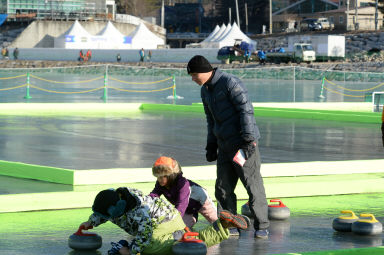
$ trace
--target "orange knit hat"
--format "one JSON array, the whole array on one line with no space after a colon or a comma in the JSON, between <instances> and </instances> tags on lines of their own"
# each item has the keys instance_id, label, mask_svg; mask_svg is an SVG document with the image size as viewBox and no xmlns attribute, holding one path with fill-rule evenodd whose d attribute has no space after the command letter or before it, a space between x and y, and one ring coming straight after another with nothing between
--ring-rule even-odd
<instances>
[{"instance_id":1,"label":"orange knit hat","mask_svg":"<svg viewBox=\"0 0 384 255\"><path fill-rule=\"evenodd\" d=\"M152 168L153 174L153 175L157 177L162 176L167 176L175 173L179 173L180 172L180 168L176 160L170 157L162 156L155 161L155 162Z\"/></svg>"}]
</instances>

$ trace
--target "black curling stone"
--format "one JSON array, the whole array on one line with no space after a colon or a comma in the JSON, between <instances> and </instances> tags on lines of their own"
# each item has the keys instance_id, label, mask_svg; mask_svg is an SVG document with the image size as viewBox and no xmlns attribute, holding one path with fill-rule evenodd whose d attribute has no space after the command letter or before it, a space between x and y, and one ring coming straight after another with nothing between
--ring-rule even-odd
<instances>
[{"instance_id":1,"label":"black curling stone","mask_svg":"<svg viewBox=\"0 0 384 255\"><path fill-rule=\"evenodd\" d=\"M85 229L81 226L76 233L72 234L68 239L68 243L69 247L75 250L95 250L99 249L102 245L102 237L94 233L83 233L82 230Z\"/></svg>"},{"instance_id":2,"label":"black curling stone","mask_svg":"<svg viewBox=\"0 0 384 255\"><path fill-rule=\"evenodd\" d=\"M334 219L332 223L332 226L334 230L341 232L348 232L352 231L352 224L358 220L358 218L354 213L353 211L348 210L344 210L340 213L346 214L348 213L352 215L350 216L339 216L339 217Z\"/></svg>"},{"instance_id":3,"label":"black curling stone","mask_svg":"<svg viewBox=\"0 0 384 255\"><path fill-rule=\"evenodd\" d=\"M352 224L352 232L356 234L363 235L376 235L381 234L383 230L382 225L379 221L377 221L375 217L371 214L362 214L359 216L364 217L370 217L370 219L361 219L357 221Z\"/></svg>"},{"instance_id":4,"label":"black curling stone","mask_svg":"<svg viewBox=\"0 0 384 255\"><path fill-rule=\"evenodd\" d=\"M207 247L205 243L201 240L194 238L199 234L195 232L188 232L183 235L182 239L176 242L172 247L172 251L174 255L206 255L207 253Z\"/></svg>"},{"instance_id":5,"label":"black curling stone","mask_svg":"<svg viewBox=\"0 0 384 255\"><path fill-rule=\"evenodd\" d=\"M278 205L274 204L272 204L268 205L268 218L271 220L284 220L289 218L290 216L290 209L285 205L283 203L280 199L273 199L269 201L272 202L276 202L280 203Z\"/></svg>"}]
</instances>

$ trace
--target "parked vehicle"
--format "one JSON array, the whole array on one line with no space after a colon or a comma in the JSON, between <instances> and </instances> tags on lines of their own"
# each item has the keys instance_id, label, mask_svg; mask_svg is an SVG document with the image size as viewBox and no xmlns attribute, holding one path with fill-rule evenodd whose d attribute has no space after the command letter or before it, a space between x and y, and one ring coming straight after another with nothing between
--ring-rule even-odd
<instances>
[{"instance_id":1,"label":"parked vehicle","mask_svg":"<svg viewBox=\"0 0 384 255\"><path fill-rule=\"evenodd\" d=\"M316 23L320 24L321 28L321 30L333 30L334 28L334 24L330 22L327 18L318 18L316 22Z\"/></svg>"},{"instance_id":2,"label":"parked vehicle","mask_svg":"<svg viewBox=\"0 0 384 255\"><path fill-rule=\"evenodd\" d=\"M272 62L278 64L282 62L286 63L293 62L299 63L304 62L310 63L316 60L316 55L311 44L305 43L296 43L294 46L293 50L284 52L281 50L274 52L267 52L266 55L266 61L268 62Z\"/></svg>"},{"instance_id":3,"label":"parked vehicle","mask_svg":"<svg viewBox=\"0 0 384 255\"><path fill-rule=\"evenodd\" d=\"M237 61L241 63L244 62L258 61L258 57L257 56L254 52L254 46L246 42L242 42L237 40L236 41L234 46L226 46L221 48L218 52L217 59L224 63L228 64L234 62L232 61Z\"/></svg>"},{"instance_id":4,"label":"parked vehicle","mask_svg":"<svg viewBox=\"0 0 384 255\"><path fill-rule=\"evenodd\" d=\"M327 18L321 17L323 18L311 18L305 19L301 21L300 26L301 31L312 31L329 30L333 30L334 28L334 24L329 21L328 18Z\"/></svg>"},{"instance_id":5,"label":"parked vehicle","mask_svg":"<svg viewBox=\"0 0 384 255\"><path fill-rule=\"evenodd\" d=\"M321 25L317 22L317 19L305 19L301 21L300 26L300 30L303 31L318 31L322 30L322 29Z\"/></svg>"},{"instance_id":6,"label":"parked vehicle","mask_svg":"<svg viewBox=\"0 0 384 255\"><path fill-rule=\"evenodd\" d=\"M345 36L341 35L297 35L293 36L288 36L288 51L292 51L294 48L296 43L299 42L306 43L310 43L313 47L316 53L316 61L328 61L343 60L345 57Z\"/></svg>"}]
</instances>

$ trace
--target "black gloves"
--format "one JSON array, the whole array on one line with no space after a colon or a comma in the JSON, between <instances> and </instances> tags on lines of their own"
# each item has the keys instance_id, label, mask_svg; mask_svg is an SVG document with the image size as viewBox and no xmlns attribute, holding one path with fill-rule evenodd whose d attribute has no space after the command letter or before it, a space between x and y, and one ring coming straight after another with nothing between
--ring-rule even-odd
<instances>
[{"instance_id":1,"label":"black gloves","mask_svg":"<svg viewBox=\"0 0 384 255\"><path fill-rule=\"evenodd\" d=\"M208 162L212 162L216 160L217 160L217 153L218 145L215 143L208 143L205 149L206 149L206 158Z\"/></svg>"},{"instance_id":2,"label":"black gloves","mask_svg":"<svg viewBox=\"0 0 384 255\"><path fill-rule=\"evenodd\" d=\"M247 160L255 151L255 149L256 143L252 141L253 142L247 142L241 145L240 149L242 149L244 153L245 160Z\"/></svg>"}]
</instances>

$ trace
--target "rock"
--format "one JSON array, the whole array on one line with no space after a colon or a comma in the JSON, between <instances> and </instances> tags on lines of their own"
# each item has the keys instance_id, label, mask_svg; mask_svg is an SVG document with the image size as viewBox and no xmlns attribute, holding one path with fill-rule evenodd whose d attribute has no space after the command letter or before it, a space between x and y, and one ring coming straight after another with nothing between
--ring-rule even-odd
<instances>
[{"instance_id":1,"label":"rock","mask_svg":"<svg viewBox=\"0 0 384 255\"><path fill-rule=\"evenodd\" d=\"M352 229L352 223L356 222L359 218L355 215L353 211L349 210L344 210L340 212L343 214L352 214L347 216L346 215L342 216L338 216L340 217L334 219L332 223L332 226L334 230L342 232L350 232Z\"/></svg>"}]
</instances>

